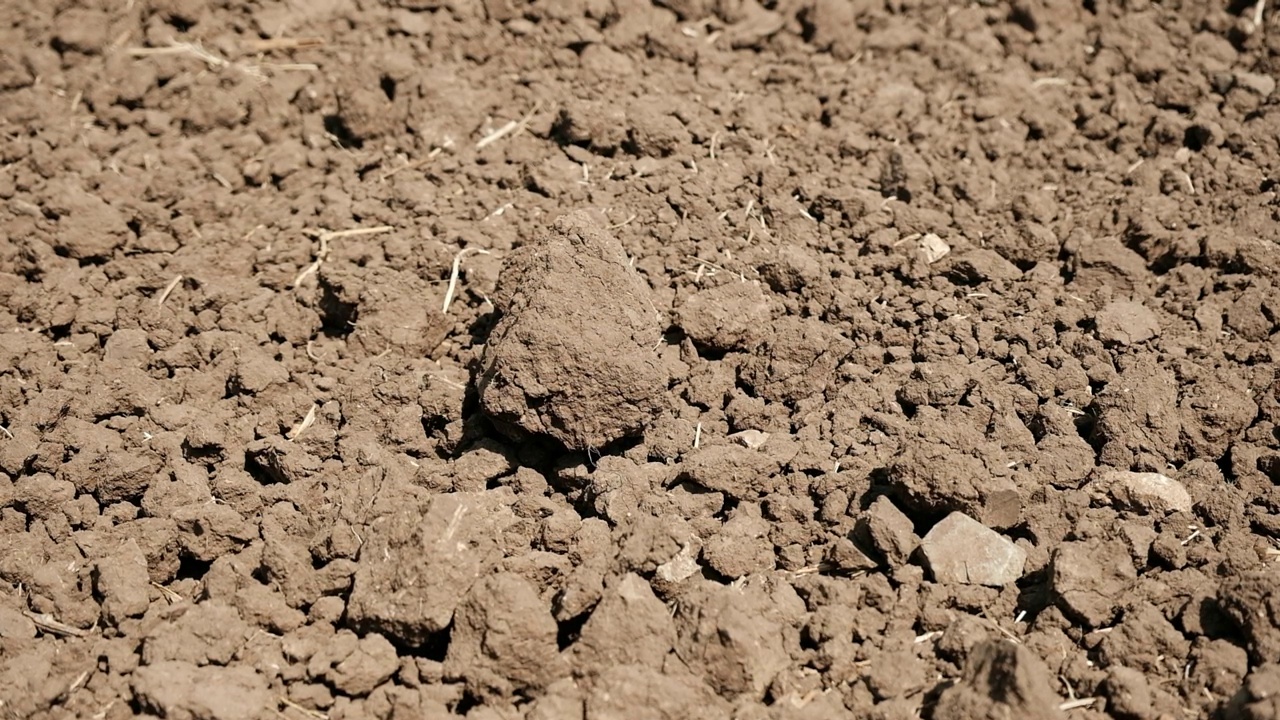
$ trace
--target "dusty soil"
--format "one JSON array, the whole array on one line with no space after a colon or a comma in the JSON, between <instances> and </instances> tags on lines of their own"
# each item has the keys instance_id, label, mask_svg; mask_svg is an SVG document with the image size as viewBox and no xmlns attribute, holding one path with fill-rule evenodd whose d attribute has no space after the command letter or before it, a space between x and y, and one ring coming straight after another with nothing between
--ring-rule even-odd
<instances>
[{"instance_id":1,"label":"dusty soil","mask_svg":"<svg viewBox=\"0 0 1280 720\"><path fill-rule=\"evenodd\" d=\"M23 718L611 720L617 718L1280 718L1280 383L1277 379L1280 21L1270 7L1202 2L846 0L254 0L27 0L0 5L0 718Z\"/></svg>"}]
</instances>

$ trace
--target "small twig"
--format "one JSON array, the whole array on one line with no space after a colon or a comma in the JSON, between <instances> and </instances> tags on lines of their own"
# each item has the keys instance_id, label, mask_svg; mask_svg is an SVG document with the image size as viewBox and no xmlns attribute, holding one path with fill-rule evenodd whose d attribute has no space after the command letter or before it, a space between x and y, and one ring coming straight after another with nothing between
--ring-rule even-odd
<instances>
[{"instance_id":1,"label":"small twig","mask_svg":"<svg viewBox=\"0 0 1280 720\"><path fill-rule=\"evenodd\" d=\"M85 637L88 633L81 629L63 623L45 614L36 613L29 610L23 609L22 614L32 621L39 629L47 633L56 635L76 637Z\"/></svg>"},{"instance_id":2,"label":"small twig","mask_svg":"<svg viewBox=\"0 0 1280 720\"><path fill-rule=\"evenodd\" d=\"M695 432L695 436L693 442L693 447L696 451L700 446L700 442L702 431L702 423L700 422L696 424Z\"/></svg>"},{"instance_id":3,"label":"small twig","mask_svg":"<svg viewBox=\"0 0 1280 720\"><path fill-rule=\"evenodd\" d=\"M482 255L491 255L490 251L478 248L464 248L455 255L447 288L442 307L442 313L447 314L455 296L460 273L461 262L464 256L470 253Z\"/></svg>"},{"instance_id":4,"label":"small twig","mask_svg":"<svg viewBox=\"0 0 1280 720\"><path fill-rule=\"evenodd\" d=\"M316 720L328 720L328 715L324 713L306 708L282 696L277 698L279 704L289 709L292 709L302 713L307 716Z\"/></svg>"},{"instance_id":5,"label":"small twig","mask_svg":"<svg viewBox=\"0 0 1280 720\"><path fill-rule=\"evenodd\" d=\"M426 164L440 155L444 151L444 146L434 148L423 157L400 166L389 171L380 176L379 181L384 182L396 174L404 170L415 168Z\"/></svg>"},{"instance_id":6,"label":"small twig","mask_svg":"<svg viewBox=\"0 0 1280 720\"><path fill-rule=\"evenodd\" d=\"M1061 703L1058 710L1065 712L1077 709L1085 708L1093 705L1098 702L1101 698L1097 697L1091 697L1087 698L1082 698Z\"/></svg>"},{"instance_id":7,"label":"small twig","mask_svg":"<svg viewBox=\"0 0 1280 720\"><path fill-rule=\"evenodd\" d=\"M315 256L315 260L302 270L295 278L292 283L292 287L296 289L300 287L303 281L312 274L316 273L329 254L328 239L327 235L319 236L320 248Z\"/></svg>"},{"instance_id":8,"label":"small twig","mask_svg":"<svg viewBox=\"0 0 1280 720\"><path fill-rule=\"evenodd\" d=\"M326 40L318 37L308 37L294 38L283 37L254 40L245 44L251 52L260 53L270 52L276 50L286 50L309 49L321 47L326 44Z\"/></svg>"},{"instance_id":9,"label":"small twig","mask_svg":"<svg viewBox=\"0 0 1280 720\"><path fill-rule=\"evenodd\" d=\"M243 63L234 63L207 50L198 43L187 43L171 40L168 47L147 47L131 48L126 51L130 56L141 57L178 54L191 56L204 62L211 68L216 69L235 68L241 71L260 82L265 81L266 77L259 66Z\"/></svg>"},{"instance_id":10,"label":"small twig","mask_svg":"<svg viewBox=\"0 0 1280 720\"><path fill-rule=\"evenodd\" d=\"M92 673L92 670L85 670L76 677L62 696L68 696L84 685Z\"/></svg>"},{"instance_id":11,"label":"small twig","mask_svg":"<svg viewBox=\"0 0 1280 720\"><path fill-rule=\"evenodd\" d=\"M319 406L314 402L303 419L286 433L286 439L291 442L295 440L306 430L313 425L316 419L316 414Z\"/></svg>"},{"instance_id":12,"label":"small twig","mask_svg":"<svg viewBox=\"0 0 1280 720\"><path fill-rule=\"evenodd\" d=\"M179 274L170 281L163 289L157 300L157 306L162 306L173 291L184 278L184 275Z\"/></svg>"},{"instance_id":13,"label":"small twig","mask_svg":"<svg viewBox=\"0 0 1280 720\"><path fill-rule=\"evenodd\" d=\"M1047 77L1043 78L1040 78L1032 82L1032 88L1038 88L1050 85L1068 85L1069 81L1063 78L1055 77Z\"/></svg>"},{"instance_id":14,"label":"small twig","mask_svg":"<svg viewBox=\"0 0 1280 720\"><path fill-rule=\"evenodd\" d=\"M168 603L172 605L183 601L184 599L180 594L156 582L149 583L160 592L165 598Z\"/></svg>"},{"instance_id":15,"label":"small twig","mask_svg":"<svg viewBox=\"0 0 1280 720\"><path fill-rule=\"evenodd\" d=\"M316 255L316 259L299 273L293 281L292 285L296 290L306 278L312 274L316 273L327 258L330 252L329 241L341 238L390 232L396 228L389 226L376 226L378 227L350 229L341 231L321 231L315 234L321 246Z\"/></svg>"},{"instance_id":16,"label":"small twig","mask_svg":"<svg viewBox=\"0 0 1280 720\"><path fill-rule=\"evenodd\" d=\"M15 439L14 436L8 428L0 424L0 433L3 433L8 439L13 440Z\"/></svg>"},{"instance_id":17,"label":"small twig","mask_svg":"<svg viewBox=\"0 0 1280 720\"><path fill-rule=\"evenodd\" d=\"M626 220L619 223L608 226L607 230L615 230L625 226L632 222L636 219L637 215L636 213L631 213Z\"/></svg>"},{"instance_id":18,"label":"small twig","mask_svg":"<svg viewBox=\"0 0 1280 720\"><path fill-rule=\"evenodd\" d=\"M513 120L508 122L479 140L475 145L475 149L479 150L513 133L526 127L536 113L540 110L541 104L539 100L534 106L532 110L521 119L517 121Z\"/></svg>"}]
</instances>

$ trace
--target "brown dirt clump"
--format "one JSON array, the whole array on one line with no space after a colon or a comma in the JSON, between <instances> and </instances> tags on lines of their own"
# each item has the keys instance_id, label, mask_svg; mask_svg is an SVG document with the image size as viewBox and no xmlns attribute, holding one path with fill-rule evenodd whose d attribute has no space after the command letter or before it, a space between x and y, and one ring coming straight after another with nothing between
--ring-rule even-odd
<instances>
[{"instance_id":1,"label":"brown dirt clump","mask_svg":"<svg viewBox=\"0 0 1280 720\"><path fill-rule=\"evenodd\" d=\"M500 317L488 336L475 383L481 406L499 427L551 436L573 449L601 448L624 437L638 436L663 408L668 375L660 354L661 325L646 282L631 268L621 244L585 212L560 217L546 236L509 254L493 297Z\"/></svg>"},{"instance_id":2,"label":"brown dirt clump","mask_svg":"<svg viewBox=\"0 0 1280 720\"><path fill-rule=\"evenodd\" d=\"M495 720L959 718L1276 719L1280 694L1280 295L1277 14L1268 3L853 3L840 0L408 0L320 2L0 2L0 720L151 717L175 720Z\"/></svg>"}]
</instances>

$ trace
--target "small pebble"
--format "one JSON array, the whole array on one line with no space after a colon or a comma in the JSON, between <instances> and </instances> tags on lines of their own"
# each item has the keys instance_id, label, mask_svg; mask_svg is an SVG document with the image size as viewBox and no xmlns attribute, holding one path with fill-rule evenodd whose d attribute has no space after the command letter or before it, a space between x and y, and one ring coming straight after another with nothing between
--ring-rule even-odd
<instances>
[{"instance_id":1,"label":"small pebble","mask_svg":"<svg viewBox=\"0 0 1280 720\"><path fill-rule=\"evenodd\" d=\"M749 449L757 449L763 445L769 438L770 434L757 430L752 429L739 432L730 435L729 438Z\"/></svg>"},{"instance_id":2,"label":"small pebble","mask_svg":"<svg viewBox=\"0 0 1280 720\"><path fill-rule=\"evenodd\" d=\"M924 256L927 263L932 264L946 256L951 250L950 246L937 235L933 233L928 233L921 237L918 242L919 247Z\"/></svg>"}]
</instances>

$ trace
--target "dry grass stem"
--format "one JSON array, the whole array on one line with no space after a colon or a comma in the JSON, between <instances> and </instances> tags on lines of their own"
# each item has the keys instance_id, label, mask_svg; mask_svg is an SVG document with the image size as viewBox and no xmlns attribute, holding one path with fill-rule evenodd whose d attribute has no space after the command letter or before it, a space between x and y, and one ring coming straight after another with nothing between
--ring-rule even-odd
<instances>
[{"instance_id":1,"label":"dry grass stem","mask_svg":"<svg viewBox=\"0 0 1280 720\"><path fill-rule=\"evenodd\" d=\"M416 168L425 165L440 155L444 151L444 146L434 148L423 157L410 162L388 171L379 177L379 181L384 182L401 171Z\"/></svg>"},{"instance_id":2,"label":"dry grass stem","mask_svg":"<svg viewBox=\"0 0 1280 720\"><path fill-rule=\"evenodd\" d=\"M251 52L262 53L280 50L291 50L312 49L324 46L327 43L325 39L317 37L300 37L296 38L280 37L255 40L245 43L246 48Z\"/></svg>"},{"instance_id":3,"label":"dry grass stem","mask_svg":"<svg viewBox=\"0 0 1280 720\"><path fill-rule=\"evenodd\" d=\"M286 439L291 442L297 439L306 430L313 425L316 419L316 414L319 406L314 402L303 419L286 433Z\"/></svg>"},{"instance_id":4,"label":"dry grass stem","mask_svg":"<svg viewBox=\"0 0 1280 720\"><path fill-rule=\"evenodd\" d=\"M278 703L285 708L294 710L308 717L317 720L328 720L328 715L324 713L306 708L282 696L277 698ZM281 717L287 717L281 712Z\"/></svg>"},{"instance_id":5,"label":"dry grass stem","mask_svg":"<svg viewBox=\"0 0 1280 720\"><path fill-rule=\"evenodd\" d=\"M629 224L635 220L638 214L634 213L631 213L626 220L616 224L610 225L607 229L611 230L615 230L625 226Z\"/></svg>"},{"instance_id":6,"label":"dry grass stem","mask_svg":"<svg viewBox=\"0 0 1280 720\"><path fill-rule=\"evenodd\" d=\"M156 582L151 582L150 584L163 595L169 604L175 604L184 601L184 598L178 593Z\"/></svg>"},{"instance_id":7,"label":"dry grass stem","mask_svg":"<svg viewBox=\"0 0 1280 720\"><path fill-rule=\"evenodd\" d=\"M22 614L30 620L42 631L54 635L76 637L85 637L88 633L81 629L60 622L48 615L33 612L29 610L23 610Z\"/></svg>"},{"instance_id":8,"label":"dry grass stem","mask_svg":"<svg viewBox=\"0 0 1280 720\"><path fill-rule=\"evenodd\" d=\"M184 279L183 275L179 274L170 281L162 290L157 300L157 306L162 306L167 299L180 282Z\"/></svg>"},{"instance_id":9,"label":"dry grass stem","mask_svg":"<svg viewBox=\"0 0 1280 720\"><path fill-rule=\"evenodd\" d=\"M233 69L243 73L258 83L266 83L267 77L264 68L286 71L314 71L320 69L317 65L310 63L254 63L228 60L208 50L198 43L170 40L169 45L162 47L138 47L130 48L125 52L132 57L145 57L169 55L186 55L202 61L212 70Z\"/></svg>"},{"instance_id":10,"label":"dry grass stem","mask_svg":"<svg viewBox=\"0 0 1280 720\"><path fill-rule=\"evenodd\" d=\"M475 149L479 150L511 134L524 129L541 107L541 101L534 104L533 109L521 119L517 121L513 120L508 122L479 140L475 145Z\"/></svg>"},{"instance_id":11,"label":"dry grass stem","mask_svg":"<svg viewBox=\"0 0 1280 720\"><path fill-rule=\"evenodd\" d=\"M317 272L327 258L330 251L329 242L334 239L384 233L395 229L391 226L376 226L378 227L350 229L341 231L309 231L317 237L320 247L313 262L306 267L297 275L292 283L292 288L297 289L307 277Z\"/></svg>"},{"instance_id":12,"label":"dry grass stem","mask_svg":"<svg viewBox=\"0 0 1280 720\"><path fill-rule=\"evenodd\" d=\"M464 248L457 253L454 258L447 288L442 307L442 313L447 314L455 296L460 273L462 259L468 254L488 255L492 254L487 250L476 248Z\"/></svg>"}]
</instances>

